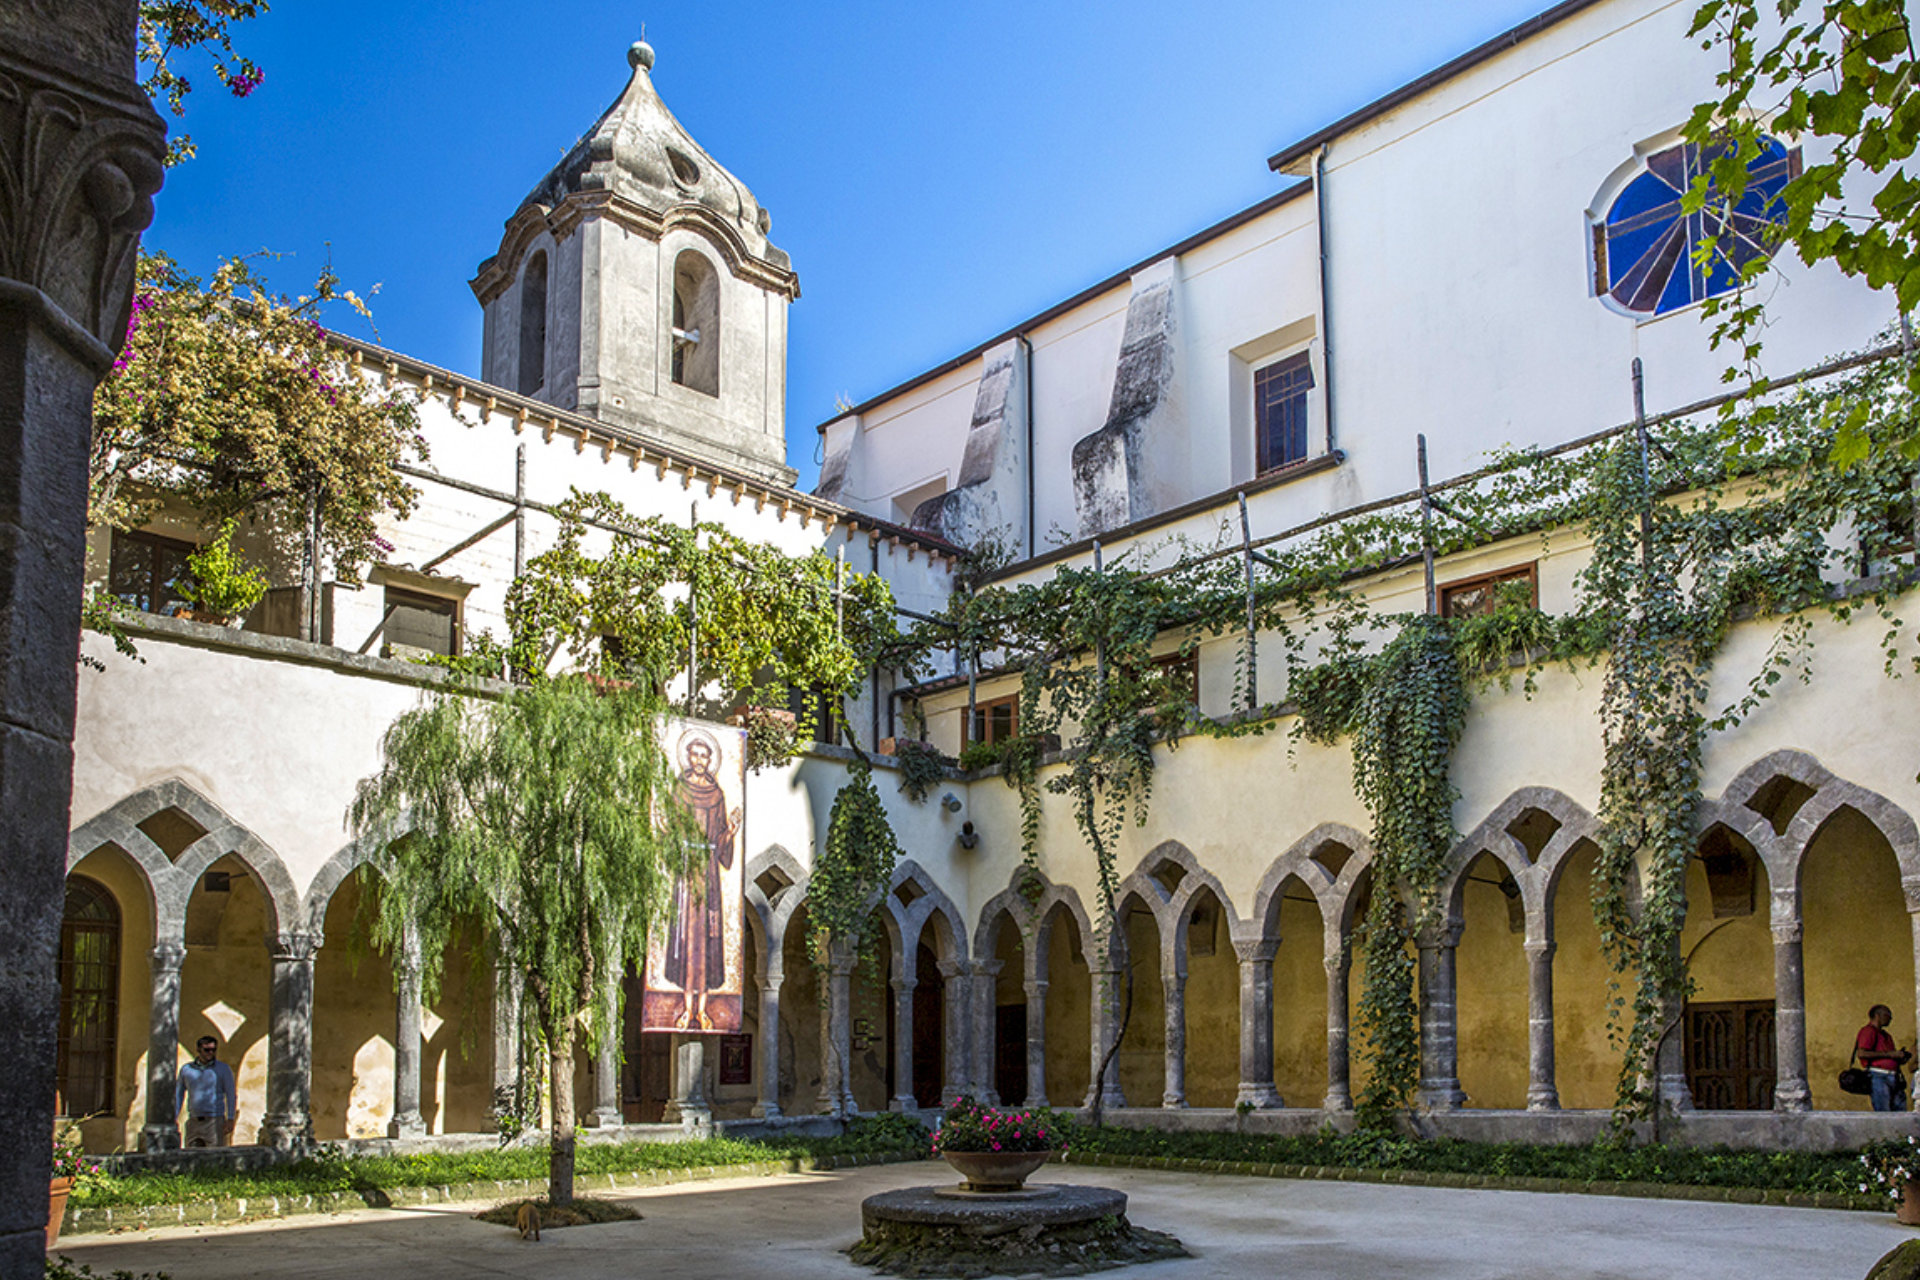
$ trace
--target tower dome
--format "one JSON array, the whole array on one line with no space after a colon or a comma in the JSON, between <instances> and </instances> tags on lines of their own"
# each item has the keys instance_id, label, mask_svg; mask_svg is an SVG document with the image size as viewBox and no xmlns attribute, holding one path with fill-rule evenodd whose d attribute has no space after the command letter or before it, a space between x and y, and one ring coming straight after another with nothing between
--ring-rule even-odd
<instances>
[{"instance_id":1,"label":"tower dome","mask_svg":"<svg viewBox=\"0 0 1920 1280\"><path fill-rule=\"evenodd\" d=\"M628 81L618 98L538 183L507 222L499 250L481 265L471 285L487 317L482 376L497 385L655 437L660 443L780 483L793 482L785 461L784 414L785 307L800 291L789 257L769 241L770 218L747 187L698 144L662 102L651 78L655 50L642 40L627 49Z\"/></svg>"}]
</instances>

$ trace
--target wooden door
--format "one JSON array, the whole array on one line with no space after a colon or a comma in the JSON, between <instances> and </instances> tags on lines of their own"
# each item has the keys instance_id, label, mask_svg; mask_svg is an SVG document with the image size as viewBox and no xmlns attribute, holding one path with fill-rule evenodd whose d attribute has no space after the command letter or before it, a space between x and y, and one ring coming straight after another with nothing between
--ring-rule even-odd
<instances>
[{"instance_id":1,"label":"wooden door","mask_svg":"<svg viewBox=\"0 0 1920 1280\"><path fill-rule=\"evenodd\" d=\"M1703 1110L1772 1110L1776 1076L1775 1005L1773 1001L1733 1002L1688 1003L1684 1018L1686 1076L1695 1106Z\"/></svg>"},{"instance_id":2,"label":"wooden door","mask_svg":"<svg viewBox=\"0 0 1920 1280\"><path fill-rule=\"evenodd\" d=\"M996 1007L995 1088L1003 1106L1017 1106L1023 1104L1027 1093L1027 1006L1023 1004Z\"/></svg>"},{"instance_id":3,"label":"wooden door","mask_svg":"<svg viewBox=\"0 0 1920 1280\"><path fill-rule=\"evenodd\" d=\"M920 1108L936 1108L940 1106L944 1068L943 1035L944 1009L944 979L940 973L937 959L929 947L922 945L918 949L916 983L913 994L913 1095Z\"/></svg>"}]
</instances>

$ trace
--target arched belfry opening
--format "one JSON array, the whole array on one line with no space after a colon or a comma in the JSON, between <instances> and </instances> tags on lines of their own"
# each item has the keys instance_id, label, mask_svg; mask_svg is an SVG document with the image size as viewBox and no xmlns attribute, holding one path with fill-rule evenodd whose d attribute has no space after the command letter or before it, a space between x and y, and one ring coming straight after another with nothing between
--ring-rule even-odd
<instances>
[{"instance_id":1,"label":"arched belfry opening","mask_svg":"<svg viewBox=\"0 0 1920 1280\"><path fill-rule=\"evenodd\" d=\"M720 279L709 259L694 249L682 250L675 259L672 301L672 330L671 381L714 398L720 394Z\"/></svg>"},{"instance_id":2,"label":"arched belfry opening","mask_svg":"<svg viewBox=\"0 0 1920 1280\"><path fill-rule=\"evenodd\" d=\"M544 251L530 256L522 275L520 301L518 375L516 389L520 394L532 396L541 391L546 380L548 257Z\"/></svg>"}]
</instances>

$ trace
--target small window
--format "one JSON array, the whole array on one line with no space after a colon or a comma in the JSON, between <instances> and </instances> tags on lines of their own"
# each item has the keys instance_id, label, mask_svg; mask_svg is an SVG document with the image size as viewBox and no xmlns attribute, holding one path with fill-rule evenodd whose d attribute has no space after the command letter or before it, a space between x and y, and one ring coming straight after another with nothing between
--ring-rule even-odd
<instances>
[{"instance_id":1,"label":"small window","mask_svg":"<svg viewBox=\"0 0 1920 1280\"><path fill-rule=\"evenodd\" d=\"M671 381L710 396L718 396L720 388L719 371L720 334L719 279L711 263L700 253L691 249L682 251L675 260L672 302L672 340Z\"/></svg>"},{"instance_id":2,"label":"small window","mask_svg":"<svg viewBox=\"0 0 1920 1280\"><path fill-rule=\"evenodd\" d=\"M121 913L111 894L98 883L77 875L68 879L59 953L60 1011L57 1042L58 1080L62 1114L73 1118L114 1112Z\"/></svg>"},{"instance_id":3,"label":"small window","mask_svg":"<svg viewBox=\"0 0 1920 1280\"><path fill-rule=\"evenodd\" d=\"M445 656L455 656L459 651L459 601L408 591L389 586L385 590L386 619L384 633L388 645L407 647Z\"/></svg>"},{"instance_id":4,"label":"small window","mask_svg":"<svg viewBox=\"0 0 1920 1280\"><path fill-rule=\"evenodd\" d=\"M113 530L110 558L110 593L123 604L140 611L170 615L189 605L186 593L192 581L186 558L197 549L192 543L147 533Z\"/></svg>"},{"instance_id":5,"label":"small window","mask_svg":"<svg viewBox=\"0 0 1920 1280\"><path fill-rule=\"evenodd\" d=\"M548 275L548 256L543 251L532 256L523 272L520 299L518 392L523 395L535 395L541 391L545 381Z\"/></svg>"},{"instance_id":6,"label":"small window","mask_svg":"<svg viewBox=\"0 0 1920 1280\"><path fill-rule=\"evenodd\" d=\"M1509 584L1524 584L1529 605L1538 607L1537 562L1442 585L1440 589L1440 612L1443 617L1454 618L1478 616L1490 613L1499 606L1503 593L1501 589Z\"/></svg>"},{"instance_id":7,"label":"small window","mask_svg":"<svg viewBox=\"0 0 1920 1280\"><path fill-rule=\"evenodd\" d=\"M1726 154L1724 147L1701 148L1687 142L1647 156L1644 169L1621 188L1593 226L1594 291L1629 313L1657 317L1739 287L1741 270L1773 251L1788 211L1780 193L1801 171L1801 151L1762 135L1759 155L1748 165L1748 185L1741 199L1729 210L1723 201L1689 214L1682 201L1694 182ZM1710 257L1705 256L1708 241L1715 242Z\"/></svg>"},{"instance_id":8,"label":"small window","mask_svg":"<svg viewBox=\"0 0 1920 1280\"><path fill-rule=\"evenodd\" d=\"M1199 666L1197 653L1176 653L1154 659L1155 674L1166 678L1173 692L1186 699L1189 704L1197 706L1199 702Z\"/></svg>"},{"instance_id":9,"label":"small window","mask_svg":"<svg viewBox=\"0 0 1920 1280\"><path fill-rule=\"evenodd\" d=\"M1018 731L1018 707L1019 699L1018 694L977 703L975 707L967 741L996 744L1012 739Z\"/></svg>"},{"instance_id":10,"label":"small window","mask_svg":"<svg viewBox=\"0 0 1920 1280\"><path fill-rule=\"evenodd\" d=\"M1264 473L1304 460L1308 449L1308 395L1314 384L1308 354L1303 352L1256 370L1254 374L1254 415L1258 472Z\"/></svg>"},{"instance_id":11,"label":"small window","mask_svg":"<svg viewBox=\"0 0 1920 1280\"><path fill-rule=\"evenodd\" d=\"M788 711L796 717L796 723L811 718L812 741L830 745L838 744L838 722L835 712L835 699L823 688L808 689L793 687L788 689L786 706Z\"/></svg>"}]
</instances>

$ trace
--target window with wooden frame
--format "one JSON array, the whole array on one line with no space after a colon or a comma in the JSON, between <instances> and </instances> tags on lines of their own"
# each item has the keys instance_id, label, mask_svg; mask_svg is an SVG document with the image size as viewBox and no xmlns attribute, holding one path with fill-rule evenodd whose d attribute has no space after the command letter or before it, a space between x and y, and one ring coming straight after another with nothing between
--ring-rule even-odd
<instances>
[{"instance_id":1,"label":"window with wooden frame","mask_svg":"<svg viewBox=\"0 0 1920 1280\"><path fill-rule=\"evenodd\" d=\"M1018 733L1018 694L976 703L966 737L966 743L997 744L1011 739Z\"/></svg>"},{"instance_id":2,"label":"window with wooden frame","mask_svg":"<svg viewBox=\"0 0 1920 1280\"><path fill-rule=\"evenodd\" d=\"M198 549L194 543L144 532L132 532L115 529L112 534L109 574L109 591L120 603L144 612L170 615L190 604L186 592L193 580L186 559Z\"/></svg>"},{"instance_id":3,"label":"window with wooden frame","mask_svg":"<svg viewBox=\"0 0 1920 1280\"><path fill-rule=\"evenodd\" d=\"M1189 704L1199 706L1199 666L1197 653L1172 653L1153 660L1154 675L1166 678L1173 692L1186 699Z\"/></svg>"},{"instance_id":4,"label":"window with wooden frame","mask_svg":"<svg viewBox=\"0 0 1920 1280\"><path fill-rule=\"evenodd\" d=\"M1257 472L1262 474L1304 460L1308 454L1308 397L1314 384L1308 353L1301 352L1255 370L1253 374Z\"/></svg>"},{"instance_id":5,"label":"window with wooden frame","mask_svg":"<svg viewBox=\"0 0 1920 1280\"><path fill-rule=\"evenodd\" d=\"M385 617L384 634L388 645L407 647L445 656L456 656L459 652L460 620L460 600L407 590L389 585L384 588Z\"/></svg>"},{"instance_id":6,"label":"window with wooden frame","mask_svg":"<svg viewBox=\"0 0 1920 1280\"><path fill-rule=\"evenodd\" d=\"M79 1117L114 1112L121 914L109 890L89 879L75 875L68 880L59 951L60 1014L57 1032L57 1083L64 1116Z\"/></svg>"},{"instance_id":7,"label":"window with wooden frame","mask_svg":"<svg viewBox=\"0 0 1920 1280\"><path fill-rule=\"evenodd\" d=\"M1510 584L1524 584L1528 605L1538 607L1537 561L1525 565L1501 570L1441 585L1439 589L1439 609L1441 616L1450 618L1480 616L1491 612L1498 607L1503 591Z\"/></svg>"}]
</instances>

